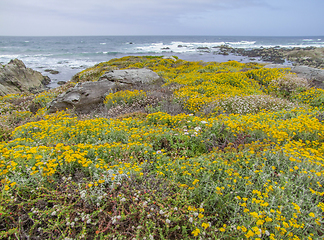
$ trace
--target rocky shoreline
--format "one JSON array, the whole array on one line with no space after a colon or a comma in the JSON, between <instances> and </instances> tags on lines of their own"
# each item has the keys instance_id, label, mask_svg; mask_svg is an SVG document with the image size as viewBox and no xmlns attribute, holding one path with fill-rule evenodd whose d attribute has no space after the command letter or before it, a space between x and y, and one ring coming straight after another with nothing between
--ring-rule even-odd
<instances>
[{"instance_id":1,"label":"rocky shoreline","mask_svg":"<svg viewBox=\"0 0 324 240\"><path fill-rule=\"evenodd\" d=\"M277 64L270 67L290 67L292 71L309 80L314 87L323 88L324 90L324 48L309 47L303 48L296 47L294 48L282 48L278 47L249 49L239 48L234 48L224 45L217 47L213 47L213 54L242 56L249 57L251 62L256 61L268 62L270 64ZM38 72L28 68L24 64L21 60L15 59L6 65L0 65L0 96L12 93L31 92L39 92L47 89L46 85L50 83L50 79ZM47 71L53 74L57 74L59 72L49 69ZM66 82L60 82L60 86ZM206 51L211 51L211 49L206 49Z\"/></svg>"},{"instance_id":2,"label":"rocky shoreline","mask_svg":"<svg viewBox=\"0 0 324 240\"><path fill-rule=\"evenodd\" d=\"M214 54L228 55L232 54L240 56L245 56L249 57L252 61L258 58L262 61L269 62L277 64L281 64L288 63L297 66L303 65L315 68L324 68L324 48L308 47L302 48L298 47L292 48L283 48L279 47L263 48L246 49L242 48L233 48L222 44Z\"/></svg>"}]
</instances>

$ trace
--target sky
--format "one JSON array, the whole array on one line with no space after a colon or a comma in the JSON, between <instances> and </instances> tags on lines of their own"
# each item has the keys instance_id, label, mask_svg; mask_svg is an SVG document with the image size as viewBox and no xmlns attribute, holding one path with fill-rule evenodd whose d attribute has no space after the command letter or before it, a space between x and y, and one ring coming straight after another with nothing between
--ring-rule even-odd
<instances>
[{"instance_id":1,"label":"sky","mask_svg":"<svg viewBox=\"0 0 324 240\"><path fill-rule=\"evenodd\" d=\"M0 36L69 36L132 35L201 35L224 36L324 36L324 30L324 0L0 0Z\"/></svg>"}]
</instances>

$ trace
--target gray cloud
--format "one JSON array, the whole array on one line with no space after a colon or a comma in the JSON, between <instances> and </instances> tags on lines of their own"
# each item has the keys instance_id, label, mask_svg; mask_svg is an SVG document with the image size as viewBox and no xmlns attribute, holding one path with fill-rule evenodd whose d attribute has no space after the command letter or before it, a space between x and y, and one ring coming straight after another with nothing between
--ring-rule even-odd
<instances>
[{"instance_id":1,"label":"gray cloud","mask_svg":"<svg viewBox=\"0 0 324 240\"><path fill-rule=\"evenodd\" d=\"M213 33L234 35L242 30L242 25L250 25L249 34L257 35L262 32L261 25L265 28L271 29L276 24L282 24L291 27L292 22L298 22L298 16L303 10L304 5L315 10L323 6L323 0L288 0L284 1L276 0L135 0L91 0L16 0L2 0L0 12L0 35L56 35L94 35L163 34L209 34ZM311 18L315 17L313 13L309 13ZM294 8L296 12L289 11ZM275 34L276 30L271 33Z\"/></svg>"},{"instance_id":2,"label":"gray cloud","mask_svg":"<svg viewBox=\"0 0 324 240\"><path fill-rule=\"evenodd\" d=\"M40 0L3 0L5 7L7 4L7 10L30 12L30 14L38 13L47 14L56 14L60 16L71 16L80 18L84 17L86 18L91 17L96 18L99 16L126 18L130 16L136 17L172 16L176 17L177 15L185 13L185 14L212 10L216 10L239 8L253 6L264 6L266 5L265 1L259 0L194 0L122 0L117 1L91 0L48 0L44 1ZM123 19L115 19L119 21Z\"/></svg>"}]
</instances>

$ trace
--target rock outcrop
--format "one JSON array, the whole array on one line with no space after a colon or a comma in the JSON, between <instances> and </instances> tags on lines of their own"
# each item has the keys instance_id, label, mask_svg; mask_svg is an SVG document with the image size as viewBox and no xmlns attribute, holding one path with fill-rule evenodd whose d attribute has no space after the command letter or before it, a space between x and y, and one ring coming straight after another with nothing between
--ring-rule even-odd
<instances>
[{"instance_id":1,"label":"rock outcrop","mask_svg":"<svg viewBox=\"0 0 324 240\"><path fill-rule=\"evenodd\" d=\"M135 86L152 84L161 78L155 73L151 70L142 68L144 69L138 69L116 70L104 73L97 82L89 82L79 83L74 87L70 89L66 92L62 94L49 104L49 111L54 112L66 109L74 109L79 112L87 113L93 110L98 104L102 103L104 99L107 94L112 92L116 92L123 89L131 89L135 87Z\"/></svg>"},{"instance_id":2,"label":"rock outcrop","mask_svg":"<svg viewBox=\"0 0 324 240\"><path fill-rule=\"evenodd\" d=\"M316 68L324 68L324 48L308 47L302 48L298 47L290 48L281 47L277 46L278 47L262 48L264 47L247 49L243 48L233 48L226 45L218 46L213 48L218 50L214 52L214 54L227 55L232 54L240 56L248 56L251 60L257 58L265 62L271 62L277 64L281 64L287 61L293 63L293 65L303 65Z\"/></svg>"},{"instance_id":3,"label":"rock outcrop","mask_svg":"<svg viewBox=\"0 0 324 240\"><path fill-rule=\"evenodd\" d=\"M36 93L42 91L46 89L46 85L50 83L49 77L43 75L39 72L35 71L30 68L26 68L25 64L21 60L15 59L9 62L8 64L4 65L0 65L0 97L9 94L15 94L25 92L29 92Z\"/></svg>"},{"instance_id":4,"label":"rock outcrop","mask_svg":"<svg viewBox=\"0 0 324 240\"><path fill-rule=\"evenodd\" d=\"M324 89L324 70L310 67L306 66L296 66L292 67L291 71L299 76L307 79L311 85L317 88L321 88Z\"/></svg>"},{"instance_id":5,"label":"rock outcrop","mask_svg":"<svg viewBox=\"0 0 324 240\"><path fill-rule=\"evenodd\" d=\"M310 85L314 87L324 89L324 70L316 68L314 68L306 66L291 66L276 64L269 64L264 66L266 67L264 68L290 68L292 73L295 73L300 77L307 79Z\"/></svg>"}]
</instances>

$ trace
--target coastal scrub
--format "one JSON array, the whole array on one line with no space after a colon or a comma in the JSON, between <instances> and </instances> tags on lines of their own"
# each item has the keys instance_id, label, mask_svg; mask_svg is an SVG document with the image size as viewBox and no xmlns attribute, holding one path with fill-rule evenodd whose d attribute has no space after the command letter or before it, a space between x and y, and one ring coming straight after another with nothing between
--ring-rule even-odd
<instances>
[{"instance_id":1,"label":"coastal scrub","mask_svg":"<svg viewBox=\"0 0 324 240\"><path fill-rule=\"evenodd\" d=\"M125 57L102 64L102 66L129 67L149 67L166 79L166 85L173 89L172 98L187 111L172 115L162 111L146 112L112 118L101 116L78 116L72 110L48 114L44 106L56 94L44 93L33 96L8 95L0 98L2 124L7 127L0 143L0 215L0 238L21 238L37 236L44 239L261 239L323 239L324 192L323 188L324 162L324 137L323 112L320 102L324 92L320 89L292 86L286 95L285 79L288 69L265 69L259 64L245 64L232 61L225 63L213 63L191 62L153 57ZM127 105L146 97L150 91L126 90L107 95L105 102L107 108ZM27 108L32 101L43 106L34 113Z\"/></svg>"}]
</instances>

